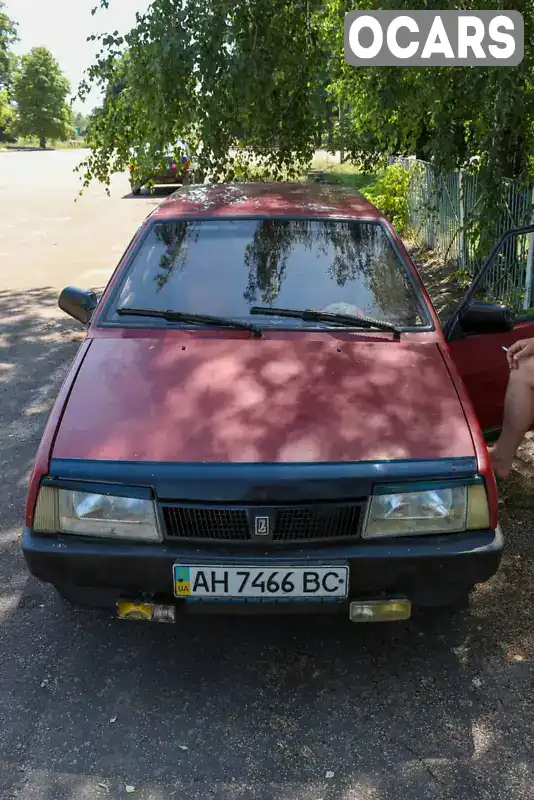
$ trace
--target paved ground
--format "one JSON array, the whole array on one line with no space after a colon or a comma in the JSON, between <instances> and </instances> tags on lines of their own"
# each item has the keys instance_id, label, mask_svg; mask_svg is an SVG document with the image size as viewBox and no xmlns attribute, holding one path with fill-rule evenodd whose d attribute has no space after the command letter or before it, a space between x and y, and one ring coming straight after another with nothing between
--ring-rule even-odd
<instances>
[{"instance_id":1,"label":"paved ground","mask_svg":"<svg viewBox=\"0 0 534 800\"><path fill-rule=\"evenodd\" d=\"M48 588L27 577L18 543L28 473L48 411L79 341L79 331L56 311L57 293L67 282L97 288L103 284L137 225L155 202L153 198L129 199L126 178L116 180L110 200L97 188L74 204L78 179L69 172L81 154L61 153L0 153L0 563L0 800L79 800L130 796L153 800L386 800L534 798L533 734L533 693L534 623L532 510L516 508L502 513L509 546L500 575L474 594L470 609L454 619L417 620L406 626L356 627L342 620L191 620L174 627L120 623L94 612L66 610Z\"/></svg>"}]
</instances>

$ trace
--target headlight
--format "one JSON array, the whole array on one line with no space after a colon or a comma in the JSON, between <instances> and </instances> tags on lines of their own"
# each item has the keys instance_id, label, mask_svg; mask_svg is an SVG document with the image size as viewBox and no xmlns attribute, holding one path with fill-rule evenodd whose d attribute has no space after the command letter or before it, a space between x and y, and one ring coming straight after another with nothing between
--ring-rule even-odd
<instances>
[{"instance_id":1,"label":"headlight","mask_svg":"<svg viewBox=\"0 0 534 800\"><path fill-rule=\"evenodd\" d=\"M382 490L387 493L373 495L365 527L362 536L366 538L452 533L489 527L489 510L485 486L479 483L467 486L428 486L415 491L403 491L387 492L387 486Z\"/></svg>"},{"instance_id":2,"label":"headlight","mask_svg":"<svg viewBox=\"0 0 534 800\"><path fill-rule=\"evenodd\" d=\"M158 527L153 500L75 491L44 486L40 490L35 512L34 529L38 532L57 532L114 539L116 538L143 541L161 541L162 537Z\"/></svg>"}]
</instances>

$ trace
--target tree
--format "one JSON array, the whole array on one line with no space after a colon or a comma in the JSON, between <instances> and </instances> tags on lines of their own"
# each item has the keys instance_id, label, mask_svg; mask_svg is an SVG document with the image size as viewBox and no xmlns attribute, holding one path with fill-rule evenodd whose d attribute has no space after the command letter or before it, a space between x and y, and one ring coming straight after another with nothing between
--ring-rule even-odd
<instances>
[{"instance_id":1,"label":"tree","mask_svg":"<svg viewBox=\"0 0 534 800\"><path fill-rule=\"evenodd\" d=\"M326 133L329 148L333 144L332 136L333 132L333 121L337 111L337 104L331 94L329 88L331 81L329 73L325 69L322 75L318 76L318 79L310 98L316 121L315 147L320 148L323 146L323 139Z\"/></svg>"},{"instance_id":2,"label":"tree","mask_svg":"<svg viewBox=\"0 0 534 800\"><path fill-rule=\"evenodd\" d=\"M10 92L12 88L13 75L18 60L11 49L17 38L17 30L16 25L3 10L5 6L4 1L0 0L0 141L14 141L11 133L16 116L16 112L11 102Z\"/></svg>"},{"instance_id":3,"label":"tree","mask_svg":"<svg viewBox=\"0 0 534 800\"><path fill-rule=\"evenodd\" d=\"M479 157L480 222L490 233L504 180L534 176L534 0L514 0L513 7L523 13L525 24L525 60L516 68L356 68L344 62L344 13L354 8L370 8L369 0L247 0L154 0L146 15L138 15L136 27L123 38L116 33L101 37L102 50L81 91L82 97L93 82L105 91L105 100L92 122L89 143L92 151L85 165L85 182L96 178L108 184L111 172L126 168L131 147L155 140L171 142L176 134L202 141L203 169L217 177L230 179L236 174L230 149L245 144L250 159L276 176L297 171L310 158L326 117L332 120L332 109L323 116L318 110L327 100L341 110L343 148L349 158L365 170L377 167L389 155L417 153L444 171L471 167L473 155ZM384 0L379 7L385 10L427 8L427 0ZM463 0L462 10L499 9L498 0ZM439 7L445 10L458 8L457 0L444 0ZM333 141L341 139L338 125Z\"/></svg>"},{"instance_id":4,"label":"tree","mask_svg":"<svg viewBox=\"0 0 534 800\"><path fill-rule=\"evenodd\" d=\"M20 68L17 72L14 83L14 95L18 108L17 132L23 136L35 136L39 138L41 147L45 148L47 139L64 140L72 136L72 110L65 100L70 92L70 84L62 72L58 63L49 50L43 47L36 47L22 57Z\"/></svg>"},{"instance_id":5,"label":"tree","mask_svg":"<svg viewBox=\"0 0 534 800\"><path fill-rule=\"evenodd\" d=\"M16 111L10 102L6 88L5 89L0 90L0 142L4 139L11 139L10 134L16 122Z\"/></svg>"},{"instance_id":6,"label":"tree","mask_svg":"<svg viewBox=\"0 0 534 800\"><path fill-rule=\"evenodd\" d=\"M346 134L346 146L352 161L370 170L390 155L416 155L430 161L442 172L472 169L473 157L477 157L479 201L474 215L468 222L481 233L481 246L483 251L497 233L494 227L505 199L503 188L507 180L530 180L534 174L532 154L534 147L534 84L532 77L534 62L534 5L531 0L515 0L512 8L522 12L525 24L525 54L523 62L518 67L499 69L476 67L408 68L404 69L370 67L355 69L340 58L331 73L334 92L345 105L352 107ZM324 29L329 29L333 52L340 52L343 45L342 11L349 10L349 3L329 0L323 8ZM493 0L463 0L462 10L496 10L501 6ZM380 8L389 9L428 7L424 0L413 3L388 0ZM443 0L440 10L457 9L459 5L451 0Z\"/></svg>"},{"instance_id":7,"label":"tree","mask_svg":"<svg viewBox=\"0 0 534 800\"><path fill-rule=\"evenodd\" d=\"M16 59L11 50L12 46L17 40L17 26L8 16L4 11L5 4L3 0L0 0L0 90L10 88L14 68L16 64Z\"/></svg>"},{"instance_id":8,"label":"tree","mask_svg":"<svg viewBox=\"0 0 534 800\"><path fill-rule=\"evenodd\" d=\"M312 12L319 0L269 0L237 0L207 4L202 0L156 0L145 15L139 15L136 27L123 38L113 33L102 38L102 51L80 92L83 99L92 83L105 92L105 102L92 119L89 140L92 152L86 165L86 182L95 177L109 184L111 171L124 169L128 164L130 149L144 142L160 141L170 143L179 135L195 144L202 141L201 169L215 176L231 179L235 173L228 153L232 146L247 146L256 165L279 176L285 171L296 172L299 165L308 161L313 153L317 120L311 100L315 93L319 68L324 62L321 48L316 46ZM123 86L122 91L111 91L116 86Z\"/></svg>"},{"instance_id":9,"label":"tree","mask_svg":"<svg viewBox=\"0 0 534 800\"><path fill-rule=\"evenodd\" d=\"M80 112L76 112L74 115L73 122L74 127L79 131L79 136L85 136L87 129L89 121L89 117Z\"/></svg>"}]
</instances>

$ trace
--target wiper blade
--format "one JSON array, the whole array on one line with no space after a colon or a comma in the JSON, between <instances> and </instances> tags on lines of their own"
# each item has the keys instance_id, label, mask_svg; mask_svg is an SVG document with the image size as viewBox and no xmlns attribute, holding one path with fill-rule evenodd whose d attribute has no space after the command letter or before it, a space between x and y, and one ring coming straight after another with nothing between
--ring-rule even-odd
<instances>
[{"instance_id":1,"label":"wiper blade","mask_svg":"<svg viewBox=\"0 0 534 800\"><path fill-rule=\"evenodd\" d=\"M309 309L298 310L267 307L252 307L249 313L261 315L299 318L305 321L322 321L349 327L375 328L375 329L392 332L396 338L400 337L401 331L397 326L390 322L362 316L332 313Z\"/></svg>"},{"instance_id":2,"label":"wiper blade","mask_svg":"<svg viewBox=\"0 0 534 800\"><path fill-rule=\"evenodd\" d=\"M261 338L263 334L261 328L251 323L243 321L239 321L228 318L216 316L169 310L163 311L155 309L144 309L123 307L118 309L116 313L122 316L131 316L157 318L163 319L170 322L182 322L196 324L212 324L217 326L251 331L256 337Z\"/></svg>"}]
</instances>

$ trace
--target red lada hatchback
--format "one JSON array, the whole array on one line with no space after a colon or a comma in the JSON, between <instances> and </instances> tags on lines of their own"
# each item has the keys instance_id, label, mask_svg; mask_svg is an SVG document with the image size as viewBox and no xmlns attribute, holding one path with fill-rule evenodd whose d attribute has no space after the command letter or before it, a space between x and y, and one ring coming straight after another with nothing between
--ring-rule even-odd
<instances>
[{"instance_id":1,"label":"red lada hatchback","mask_svg":"<svg viewBox=\"0 0 534 800\"><path fill-rule=\"evenodd\" d=\"M508 369L502 347L525 335L525 325L515 326L506 307L474 300L474 286L444 333L412 261L389 222L359 194L313 184L266 183L187 187L168 198L140 227L99 301L94 293L67 287L60 296L59 306L89 328L59 395L42 438L30 484L22 548L30 571L72 602L117 608L119 616L171 621L184 611L342 611L355 620L408 618L413 607L451 605L498 570L503 542L497 519L497 493L481 428L499 428Z\"/></svg>"}]
</instances>

